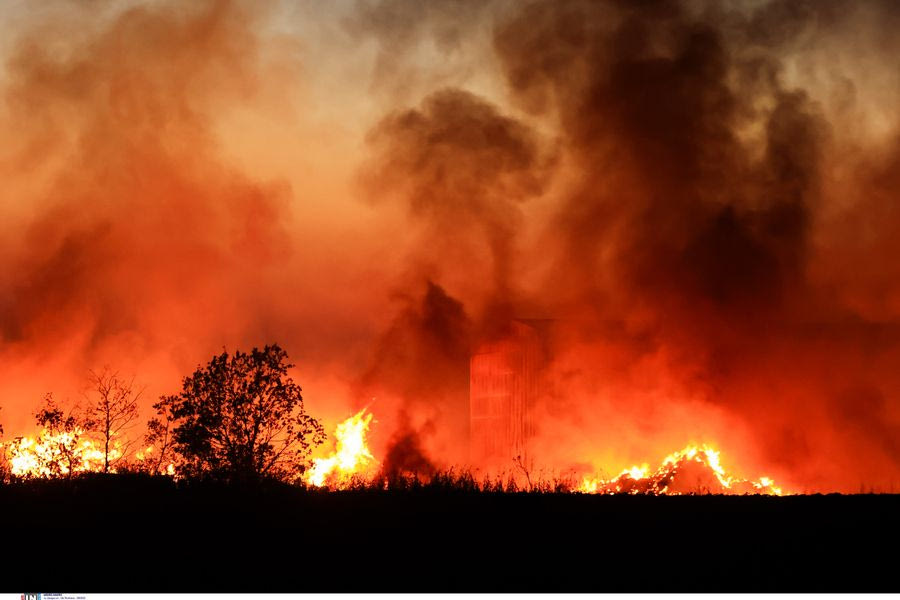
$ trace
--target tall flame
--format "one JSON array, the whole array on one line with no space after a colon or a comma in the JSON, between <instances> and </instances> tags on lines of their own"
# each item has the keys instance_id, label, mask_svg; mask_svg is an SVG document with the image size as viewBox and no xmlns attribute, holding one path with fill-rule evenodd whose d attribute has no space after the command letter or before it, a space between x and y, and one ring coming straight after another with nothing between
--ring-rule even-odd
<instances>
[{"instance_id":1,"label":"tall flame","mask_svg":"<svg viewBox=\"0 0 900 600\"><path fill-rule=\"evenodd\" d=\"M675 495L690 493L746 494L750 493L774 495L783 495L783 489L776 486L772 479L764 476L752 481L734 477L728 474L721 465L719 451L707 445L698 446L690 445L682 450L668 455L657 470L651 474L647 464L623 470L619 475L611 479L589 476L585 476L578 490L584 493L670 494Z\"/></svg>"},{"instance_id":2,"label":"tall flame","mask_svg":"<svg viewBox=\"0 0 900 600\"><path fill-rule=\"evenodd\" d=\"M373 415L367 414L365 408L353 416L337 425L335 432L336 445L335 450L329 457L313 459L313 465L306 475L305 480L307 484L319 487L341 488L351 481L354 475L359 475L369 463L375 460L367 445L366 437Z\"/></svg>"}]
</instances>

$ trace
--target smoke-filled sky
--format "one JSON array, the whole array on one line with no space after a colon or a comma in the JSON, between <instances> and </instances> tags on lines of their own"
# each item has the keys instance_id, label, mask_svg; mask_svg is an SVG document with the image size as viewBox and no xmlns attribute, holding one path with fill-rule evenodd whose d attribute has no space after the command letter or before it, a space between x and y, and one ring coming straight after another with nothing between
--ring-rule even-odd
<instances>
[{"instance_id":1,"label":"smoke-filled sky","mask_svg":"<svg viewBox=\"0 0 900 600\"><path fill-rule=\"evenodd\" d=\"M466 462L469 355L479 344L500 336L512 318L553 319L549 345L555 400L537 422L534 459L549 470L617 468L656 459L691 442L714 442L727 465L752 477L763 471L794 491L890 490L900 484L900 49L900 12L892 2L772 1L584 1L366 0L339 2L6 1L0 5L0 418L8 436L29 431L42 394L79 399L91 368L109 367L137 378L150 398L177 390L181 379L218 352L277 342L288 350L309 411L330 425L371 401L380 449L410 432L434 465Z\"/></svg>"}]
</instances>

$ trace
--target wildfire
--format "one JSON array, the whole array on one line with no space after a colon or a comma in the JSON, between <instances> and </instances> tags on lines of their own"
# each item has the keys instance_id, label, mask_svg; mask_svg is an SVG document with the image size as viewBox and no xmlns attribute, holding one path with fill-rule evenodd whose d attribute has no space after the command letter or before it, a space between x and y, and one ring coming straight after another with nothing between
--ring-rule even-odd
<instances>
[{"instance_id":1,"label":"wildfire","mask_svg":"<svg viewBox=\"0 0 900 600\"><path fill-rule=\"evenodd\" d=\"M346 485L354 475L359 475L369 463L375 460L367 445L366 436L373 417L372 413L366 414L365 408L358 413L336 426L335 434L336 444L335 450L329 457L314 459L312 467L305 476L306 483L318 487L340 488Z\"/></svg>"},{"instance_id":2,"label":"wildfire","mask_svg":"<svg viewBox=\"0 0 900 600\"><path fill-rule=\"evenodd\" d=\"M79 439L84 432L79 429L52 434L45 430L37 437L20 437L5 445L6 460L13 475L21 477L44 477L67 476L71 473L103 471L104 465L104 452L95 441L88 439ZM109 461L117 460L123 455L117 443L109 452Z\"/></svg>"},{"instance_id":3,"label":"wildfire","mask_svg":"<svg viewBox=\"0 0 900 600\"><path fill-rule=\"evenodd\" d=\"M619 475L611 479L586 476L578 490L584 493L600 493L609 494L620 493L657 495L662 494L676 495L690 493L739 494L758 494L783 495L782 489L776 486L770 477L761 477L754 481L736 478L727 474L721 464L719 451L707 445L699 446L690 445L682 450L671 454L664 459L661 466L651 474L647 464L623 470Z\"/></svg>"},{"instance_id":4,"label":"wildfire","mask_svg":"<svg viewBox=\"0 0 900 600\"><path fill-rule=\"evenodd\" d=\"M150 445L145 448L135 452L135 458L138 463L145 463L153 460L154 445ZM169 462L164 469L164 473L169 476L175 476L175 467L173 462Z\"/></svg>"},{"instance_id":5,"label":"wildfire","mask_svg":"<svg viewBox=\"0 0 900 600\"><path fill-rule=\"evenodd\" d=\"M594 494L625 494L676 495L696 493L723 494L754 494L783 495L783 491L770 477L762 476L755 480L740 479L727 473L721 463L719 451L707 445L691 445L666 457L654 472L646 463L625 469L613 478L585 476L577 492ZM71 474L102 471L104 467L104 452L96 440L82 437L85 432L77 429L54 434L44 430L36 437L20 437L2 446L10 474L19 477L65 477ZM376 460L367 445L367 435L374 416L365 409L338 424L335 430L335 448L329 456L315 459L303 479L307 485L337 489L347 488L355 478L364 476L367 468ZM135 452L134 457L138 463L151 462L156 449L152 445ZM116 461L123 456L121 446L117 442L110 450L109 461ZM160 470L171 476L175 475L174 463L170 463Z\"/></svg>"}]
</instances>

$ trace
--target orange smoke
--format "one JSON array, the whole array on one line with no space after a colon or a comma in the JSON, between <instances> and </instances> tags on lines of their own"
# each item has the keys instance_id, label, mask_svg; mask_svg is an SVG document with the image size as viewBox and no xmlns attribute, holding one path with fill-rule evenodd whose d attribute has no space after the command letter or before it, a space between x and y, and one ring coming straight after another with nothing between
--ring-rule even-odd
<instances>
[{"instance_id":1,"label":"orange smoke","mask_svg":"<svg viewBox=\"0 0 900 600\"><path fill-rule=\"evenodd\" d=\"M700 10L686 1L638 3L535 0L527 3L458 3L453 10L388 0L316 11L237 0L165 1L107 8L75 3L38 11L20 2L4 7L0 88L0 176L0 399L6 436L30 435L33 453L41 444L30 418L44 393L76 398L88 370L108 364L147 383L147 399L170 392L184 374L219 350L278 342L292 355L311 413L332 417L352 413L374 395L383 403L373 447L396 472L470 464L469 360L479 347L506 339L515 318L547 321L541 391L530 408L529 451L536 468L562 472L633 463L692 441L714 440L741 473L768 473L788 490L804 491L888 490L900 481L900 291L895 197L900 181L896 7L877 0L845 10L825 1L796 10L779 0ZM647 482L657 475L637 468L629 480Z\"/></svg>"}]
</instances>

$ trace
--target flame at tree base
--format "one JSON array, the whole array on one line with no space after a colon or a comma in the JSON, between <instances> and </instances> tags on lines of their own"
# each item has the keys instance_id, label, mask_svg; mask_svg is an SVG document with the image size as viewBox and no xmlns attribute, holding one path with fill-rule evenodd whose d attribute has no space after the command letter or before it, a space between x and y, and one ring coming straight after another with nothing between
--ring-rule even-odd
<instances>
[{"instance_id":1,"label":"flame at tree base","mask_svg":"<svg viewBox=\"0 0 900 600\"><path fill-rule=\"evenodd\" d=\"M557 490L596 494L680 495L687 494L749 494L784 495L783 489L766 476L751 480L737 478L728 474L721 465L719 452L708 445L691 445L666 457L658 469L652 473L647 463L626 469L613 478L586 475L577 489L569 483ZM96 440L82 437L85 432L77 428L73 431L53 434L45 430L36 437L19 437L2 447L9 474L17 477L66 477L82 473L103 471L105 454ZM301 478L306 485L334 490L345 489L355 484L381 486L386 484L368 476L369 467L378 463L368 446L367 435L374 416L364 409L337 425L335 432L335 449L328 457L313 459L311 468ZM135 453L133 466L145 470L153 463L155 448L150 446ZM109 462L113 463L124 456L120 444L115 441L109 452ZM175 476L174 463L155 466L154 473ZM474 481L460 475L459 484L469 487ZM451 467L443 481L455 483ZM481 486L475 484L475 489L497 489L488 483ZM115 473L116 469L110 465L110 472Z\"/></svg>"},{"instance_id":2,"label":"flame at tree base","mask_svg":"<svg viewBox=\"0 0 900 600\"><path fill-rule=\"evenodd\" d=\"M367 466L375 460L367 445L366 436L373 417L372 413L366 414L365 408L356 414L338 425L335 432L336 444L335 450L329 457L314 459L311 469L305 475L304 480L308 485L338 489L344 487L353 480L354 476L359 476Z\"/></svg>"},{"instance_id":3,"label":"flame at tree base","mask_svg":"<svg viewBox=\"0 0 900 600\"><path fill-rule=\"evenodd\" d=\"M784 495L782 488L775 486L773 479L762 477L753 481L736 478L727 474L721 465L718 451L707 445L699 446L690 445L684 449L669 455L655 472L651 473L647 464L626 469L613 479L586 476L578 490L583 493L614 494L676 495L689 494L727 494L731 495L750 494Z\"/></svg>"},{"instance_id":4,"label":"flame at tree base","mask_svg":"<svg viewBox=\"0 0 900 600\"><path fill-rule=\"evenodd\" d=\"M108 457L96 440L82 438L84 431L77 428L72 431L66 431L54 434L44 430L36 438L26 436L18 438L4 445L5 457L12 475L19 477L66 477L73 474L91 472L102 472L107 459L111 464L123 456L121 445L117 442L109 449ZM111 467L110 472L116 473L115 469Z\"/></svg>"}]
</instances>

